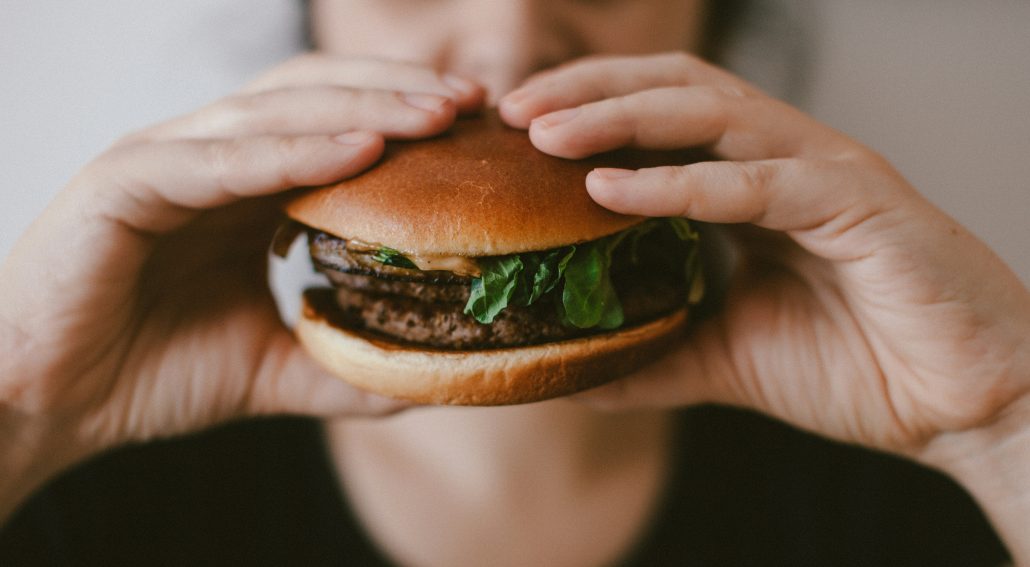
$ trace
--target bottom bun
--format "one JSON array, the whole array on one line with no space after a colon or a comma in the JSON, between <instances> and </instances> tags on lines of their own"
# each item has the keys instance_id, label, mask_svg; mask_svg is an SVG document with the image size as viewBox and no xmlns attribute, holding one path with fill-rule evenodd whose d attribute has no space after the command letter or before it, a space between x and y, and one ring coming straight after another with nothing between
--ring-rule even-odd
<instances>
[{"instance_id":1,"label":"bottom bun","mask_svg":"<svg viewBox=\"0 0 1030 567\"><path fill-rule=\"evenodd\" d=\"M302 316L295 330L300 342L311 356L332 373L345 381L370 392L423 404L473 405L478 406L527 403L563 396L599 385L639 369L657 358L674 344L687 323L687 309L682 309L655 321L609 333L564 341L516 348L462 351L432 349L398 343L367 333L343 327L333 314L331 296L319 296L318 289L305 293Z\"/></svg>"}]
</instances>

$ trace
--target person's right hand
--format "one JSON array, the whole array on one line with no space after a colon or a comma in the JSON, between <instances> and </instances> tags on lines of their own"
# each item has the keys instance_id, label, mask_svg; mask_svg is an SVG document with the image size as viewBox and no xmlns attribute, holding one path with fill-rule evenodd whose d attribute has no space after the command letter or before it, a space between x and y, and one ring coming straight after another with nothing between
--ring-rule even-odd
<instances>
[{"instance_id":1,"label":"person's right hand","mask_svg":"<svg viewBox=\"0 0 1030 567\"><path fill-rule=\"evenodd\" d=\"M255 414L294 413L326 416L377 414L397 409L398 404L362 393L323 373L303 352L279 320L266 280L267 251L285 189L322 184L353 175L372 165L383 151L383 138L409 139L433 135L448 129L458 112L473 111L483 104L484 90L474 83L413 65L306 55L280 66L242 91L198 111L126 137L83 169L22 237L0 270L0 431L6 439L0 446L7 482L0 482L0 503L7 503L31 489L31 480L98 450L127 442L185 433L238 417Z\"/></svg>"}]
</instances>

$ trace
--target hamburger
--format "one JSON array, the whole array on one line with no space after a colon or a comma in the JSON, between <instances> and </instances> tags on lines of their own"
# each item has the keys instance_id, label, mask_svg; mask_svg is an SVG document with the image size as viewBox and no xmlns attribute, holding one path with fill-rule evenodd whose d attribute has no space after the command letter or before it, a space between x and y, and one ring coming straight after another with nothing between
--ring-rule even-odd
<instances>
[{"instance_id":1,"label":"hamburger","mask_svg":"<svg viewBox=\"0 0 1030 567\"><path fill-rule=\"evenodd\" d=\"M310 355L342 380L378 394L429 404L496 405L532 402L569 394L604 383L645 365L671 346L687 323L689 306L700 298L701 281L697 234L685 219L651 219L617 214L595 204L586 192L584 178L594 167L640 167L691 161L688 155L622 150L583 160L567 160L546 155L533 147L525 132L506 127L494 112L460 119L448 133L428 140L390 143L379 165L354 178L303 192L285 206L289 222L277 237L276 249L283 250L301 231L306 233L313 267L327 276L327 286L306 290L296 334Z\"/></svg>"}]
</instances>

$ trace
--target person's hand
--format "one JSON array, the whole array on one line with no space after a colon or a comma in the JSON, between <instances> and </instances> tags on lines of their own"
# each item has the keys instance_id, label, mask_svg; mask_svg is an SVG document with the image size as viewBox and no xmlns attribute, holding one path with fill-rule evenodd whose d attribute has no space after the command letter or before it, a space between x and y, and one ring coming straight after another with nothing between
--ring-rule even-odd
<instances>
[{"instance_id":1,"label":"person's hand","mask_svg":"<svg viewBox=\"0 0 1030 567\"><path fill-rule=\"evenodd\" d=\"M29 455L48 451L67 461L115 444L188 432L240 416L284 412L315 415L368 415L397 410L399 404L362 393L323 373L302 351L279 319L266 281L267 252L285 189L332 182L353 175L375 163L383 150L383 138L416 138L438 134L449 127L458 113L478 109L485 91L472 82L411 65L307 55L280 66L240 92L196 112L128 136L83 169L20 240L0 270L0 429L13 449L22 448L19 466L46 469Z\"/></svg>"},{"instance_id":2,"label":"person's hand","mask_svg":"<svg viewBox=\"0 0 1030 567\"><path fill-rule=\"evenodd\" d=\"M742 256L719 315L699 325L676 352L637 374L578 397L601 407L670 406L711 402L750 407L826 436L907 455L959 476L986 504L1013 546L1030 562L1030 543L1024 531L1030 514L1030 352L1030 294L1014 274L980 241L918 194L881 156L726 72L685 54L665 54L656 56L591 58L541 73L500 101L500 113L511 125L527 128L536 147L555 156L579 158L621 146L669 149L702 146L722 161L632 171L595 169L585 181L594 200L617 212L657 216L682 216L713 223L727 223Z\"/></svg>"},{"instance_id":3,"label":"person's hand","mask_svg":"<svg viewBox=\"0 0 1030 567\"><path fill-rule=\"evenodd\" d=\"M538 149L565 158L579 158L621 146L668 149L704 146L723 161L633 171L595 170L585 181L594 200L617 212L659 216L683 216L712 223L731 223L743 257L719 316L701 325L676 353L637 375L583 396L600 405L678 405L711 401L751 407L827 436L897 452L920 454L951 434L975 430L1016 412L1026 417L1030 396L1030 295L1012 272L963 227L928 203L881 156L726 72L685 54L592 58L541 73L500 101L501 115L512 125L525 128Z\"/></svg>"}]
</instances>

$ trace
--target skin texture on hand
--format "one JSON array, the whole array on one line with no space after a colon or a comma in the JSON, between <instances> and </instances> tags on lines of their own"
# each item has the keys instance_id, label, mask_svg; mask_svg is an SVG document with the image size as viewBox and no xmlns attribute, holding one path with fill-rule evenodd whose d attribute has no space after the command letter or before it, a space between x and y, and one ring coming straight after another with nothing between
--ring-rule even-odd
<instances>
[{"instance_id":1,"label":"skin texture on hand","mask_svg":"<svg viewBox=\"0 0 1030 567\"><path fill-rule=\"evenodd\" d=\"M528 129L535 146L553 155L575 159L622 146L669 149L704 146L722 161L636 171L595 169L585 181L591 196L602 205L621 213L683 217L723 224L741 253L741 267L733 276L722 313L700 324L677 351L638 374L578 397L601 408L658 407L711 402L749 407L825 436L903 454L945 470L1030 431L1024 407L1030 399L1030 295L1015 275L980 241L918 194L883 158L835 131L719 69L685 54L666 54L639 58L603 57L581 60L538 75L500 101L500 113L511 125ZM1009 545L1025 552L1030 543L1007 522ZM1017 490L1030 494L1026 481Z\"/></svg>"},{"instance_id":2,"label":"skin texture on hand","mask_svg":"<svg viewBox=\"0 0 1030 567\"><path fill-rule=\"evenodd\" d=\"M0 407L0 424L9 441L27 449L2 454L54 455L54 468L116 444L190 432L231 419L253 414L294 413L324 416L377 415L399 410L400 404L361 392L331 377L309 360L279 320L266 280L267 251L287 189L332 182L359 173L380 158L385 138L417 138L436 134L448 128L458 113L479 108L485 92L472 82L409 65L305 56L269 73L242 92L193 113L128 136L83 169L22 238L0 269ZM17 468L39 472L48 466L23 459Z\"/></svg>"}]
</instances>

